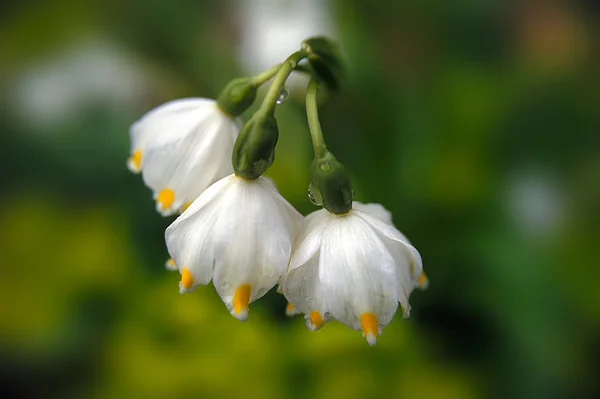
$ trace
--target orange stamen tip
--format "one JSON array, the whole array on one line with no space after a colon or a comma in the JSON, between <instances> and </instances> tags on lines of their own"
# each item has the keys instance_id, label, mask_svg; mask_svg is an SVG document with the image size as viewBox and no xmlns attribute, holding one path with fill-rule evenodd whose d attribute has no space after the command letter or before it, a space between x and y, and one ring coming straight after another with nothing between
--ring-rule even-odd
<instances>
[{"instance_id":1,"label":"orange stamen tip","mask_svg":"<svg viewBox=\"0 0 600 399\"><path fill-rule=\"evenodd\" d=\"M294 311L294 307L291 303L287 303L286 309L286 313L288 316L292 314Z\"/></svg>"},{"instance_id":2,"label":"orange stamen tip","mask_svg":"<svg viewBox=\"0 0 600 399\"><path fill-rule=\"evenodd\" d=\"M365 337L370 346L375 345L378 331L377 316L371 313L363 313L360 317L360 323Z\"/></svg>"},{"instance_id":3,"label":"orange stamen tip","mask_svg":"<svg viewBox=\"0 0 600 399\"><path fill-rule=\"evenodd\" d=\"M186 211L192 203L193 202L187 202L186 204L185 202L181 209L181 211L182 213Z\"/></svg>"},{"instance_id":4,"label":"orange stamen tip","mask_svg":"<svg viewBox=\"0 0 600 399\"><path fill-rule=\"evenodd\" d=\"M191 274L187 268L182 268L181 275L181 286L186 289L190 289L192 287L193 283L193 278Z\"/></svg>"},{"instance_id":5,"label":"orange stamen tip","mask_svg":"<svg viewBox=\"0 0 600 399\"><path fill-rule=\"evenodd\" d=\"M141 150L137 149L136 149L128 160L128 164L130 169L134 172L138 172L141 170L141 166L142 156Z\"/></svg>"},{"instance_id":6,"label":"orange stamen tip","mask_svg":"<svg viewBox=\"0 0 600 399\"><path fill-rule=\"evenodd\" d=\"M156 200L161 210L165 210L169 208L175 200L175 196L174 192L170 189L163 189L158 193L157 198Z\"/></svg>"},{"instance_id":7,"label":"orange stamen tip","mask_svg":"<svg viewBox=\"0 0 600 399\"><path fill-rule=\"evenodd\" d=\"M171 258L170 259L169 258L165 264L166 268L170 270L174 270L176 269L176 265L175 261Z\"/></svg>"},{"instance_id":8,"label":"orange stamen tip","mask_svg":"<svg viewBox=\"0 0 600 399\"><path fill-rule=\"evenodd\" d=\"M307 324L308 326L312 331L317 330L321 328L323 324L323 320L320 313L317 311L312 311L309 315L309 320L308 318L309 323Z\"/></svg>"},{"instance_id":9,"label":"orange stamen tip","mask_svg":"<svg viewBox=\"0 0 600 399\"><path fill-rule=\"evenodd\" d=\"M422 273L419 278L417 284L420 288L426 288L428 285L428 279L425 273Z\"/></svg>"},{"instance_id":10,"label":"orange stamen tip","mask_svg":"<svg viewBox=\"0 0 600 399\"><path fill-rule=\"evenodd\" d=\"M245 284L238 287L235 291L233 298L233 308L232 315L241 321L247 320L248 314L248 307L250 299L251 293L251 285Z\"/></svg>"}]
</instances>

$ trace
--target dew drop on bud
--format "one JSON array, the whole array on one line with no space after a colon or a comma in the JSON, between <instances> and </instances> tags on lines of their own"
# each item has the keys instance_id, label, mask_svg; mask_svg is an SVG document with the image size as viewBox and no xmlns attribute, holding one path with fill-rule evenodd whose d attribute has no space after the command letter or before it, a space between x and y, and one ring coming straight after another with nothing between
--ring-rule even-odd
<instances>
[{"instance_id":1,"label":"dew drop on bud","mask_svg":"<svg viewBox=\"0 0 600 399\"><path fill-rule=\"evenodd\" d=\"M319 206L323 206L323 201L322 196L319 190L315 187L313 183L311 182L308 189L308 197L309 199L314 205Z\"/></svg>"},{"instance_id":2,"label":"dew drop on bud","mask_svg":"<svg viewBox=\"0 0 600 399\"><path fill-rule=\"evenodd\" d=\"M280 91L278 99L276 101L277 104L280 104L284 102L287 98L289 94L289 93L286 87L282 87Z\"/></svg>"}]
</instances>

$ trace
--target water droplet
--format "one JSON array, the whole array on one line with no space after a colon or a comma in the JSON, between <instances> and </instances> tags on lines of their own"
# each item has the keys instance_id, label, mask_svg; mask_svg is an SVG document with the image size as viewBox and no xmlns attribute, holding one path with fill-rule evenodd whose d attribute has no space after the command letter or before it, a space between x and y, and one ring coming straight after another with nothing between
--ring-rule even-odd
<instances>
[{"instance_id":1,"label":"water droplet","mask_svg":"<svg viewBox=\"0 0 600 399\"><path fill-rule=\"evenodd\" d=\"M311 182L308 189L308 197L309 199L314 205L321 206L323 205L323 201L322 196L319 190L315 187L313 183Z\"/></svg>"},{"instance_id":2,"label":"water droplet","mask_svg":"<svg viewBox=\"0 0 600 399\"><path fill-rule=\"evenodd\" d=\"M280 104L284 102L287 98L289 94L289 93L286 87L285 86L281 88L278 99L276 101L277 104Z\"/></svg>"}]
</instances>

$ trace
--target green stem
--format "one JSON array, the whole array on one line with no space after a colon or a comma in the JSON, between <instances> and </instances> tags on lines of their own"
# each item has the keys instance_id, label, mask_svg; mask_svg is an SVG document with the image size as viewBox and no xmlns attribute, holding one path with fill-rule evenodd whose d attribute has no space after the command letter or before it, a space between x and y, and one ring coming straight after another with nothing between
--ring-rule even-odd
<instances>
[{"instance_id":1,"label":"green stem","mask_svg":"<svg viewBox=\"0 0 600 399\"><path fill-rule=\"evenodd\" d=\"M274 112L281 90L290 74L297 66L300 61L309 55L308 51L300 50L289 56L279 67L274 80L260 108L261 111L266 112Z\"/></svg>"},{"instance_id":2,"label":"green stem","mask_svg":"<svg viewBox=\"0 0 600 399\"><path fill-rule=\"evenodd\" d=\"M307 116L314 152L316 158L321 158L327 151L322 132L319 120L318 113L317 98L318 84L315 79L311 79L308 85L306 97L306 104Z\"/></svg>"},{"instance_id":3,"label":"green stem","mask_svg":"<svg viewBox=\"0 0 600 399\"><path fill-rule=\"evenodd\" d=\"M252 83L256 85L257 86L259 86L263 84L272 78L279 70L281 66L281 64L279 64L253 77L252 78Z\"/></svg>"}]
</instances>

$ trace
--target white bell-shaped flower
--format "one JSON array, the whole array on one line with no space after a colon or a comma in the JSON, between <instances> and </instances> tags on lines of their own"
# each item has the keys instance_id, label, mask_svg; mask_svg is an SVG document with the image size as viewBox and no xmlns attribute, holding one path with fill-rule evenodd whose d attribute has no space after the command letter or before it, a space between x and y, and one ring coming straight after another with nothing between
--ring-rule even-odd
<instances>
[{"instance_id":1,"label":"white bell-shaped flower","mask_svg":"<svg viewBox=\"0 0 600 399\"><path fill-rule=\"evenodd\" d=\"M422 271L422 261L418 252L391 223L391 214L380 205L354 202L352 211L343 215L334 215L323 209L312 213L305 218L295 242L293 255L287 272L282 282L282 289L292 308L304 313L308 328L313 330L321 327L325 322L336 319L352 329L363 332L369 344L374 345L383 328L390 322L400 303L405 317L409 315L410 307L408 301L409 295L418 284Z\"/></svg>"},{"instance_id":2,"label":"white bell-shaped flower","mask_svg":"<svg viewBox=\"0 0 600 399\"><path fill-rule=\"evenodd\" d=\"M147 113L130 127L131 155L128 161L128 166L131 171L142 174L145 184L152 189L158 211L164 215L169 215L183 210L208 187L216 181L232 173L231 153L240 128L239 122L219 109L215 100L200 98L189 98L168 102Z\"/></svg>"},{"instance_id":3,"label":"white bell-shaped flower","mask_svg":"<svg viewBox=\"0 0 600 399\"><path fill-rule=\"evenodd\" d=\"M279 282L290 260L293 240L302 217L279 193L270 181L262 177L255 180L247 180L232 174L215 183L200 195L181 216L168 227L165 234L167 247L172 259L171 265L176 266L181 275L180 293L193 290L197 285L206 285L212 280L217 292L233 316L242 321L247 320L249 303L261 297Z\"/></svg>"}]
</instances>

